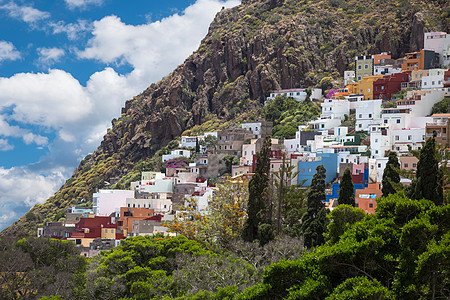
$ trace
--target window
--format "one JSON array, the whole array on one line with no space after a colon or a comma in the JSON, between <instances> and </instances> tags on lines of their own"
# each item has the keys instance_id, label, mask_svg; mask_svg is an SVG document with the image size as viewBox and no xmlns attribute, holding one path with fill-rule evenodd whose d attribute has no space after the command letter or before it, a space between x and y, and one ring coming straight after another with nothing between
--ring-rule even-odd
<instances>
[{"instance_id":1,"label":"window","mask_svg":"<svg viewBox=\"0 0 450 300\"><path fill-rule=\"evenodd\" d=\"M375 143L378 143L378 139L375 139Z\"/></svg>"},{"instance_id":2,"label":"window","mask_svg":"<svg viewBox=\"0 0 450 300\"><path fill-rule=\"evenodd\" d=\"M304 173L305 172L305 168L302 168L302 173Z\"/></svg>"},{"instance_id":3,"label":"window","mask_svg":"<svg viewBox=\"0 0 450 300\"><path fill-rule=\"evenodd\" d=\"M404 168L408 168L408 163L404 163Z\"/></svg>"},{"instance_id":4,"label":"window","mask_svg":"<svg viewBox=\"0 0 450 300\"><path fill-rule=\"evenodd\" d=\"M413 162L412 167L416 168L418 166L416 165L418 164L414 163Z\"/></svg>"},{"instance_id":5,"label":"window","mask_svg":"<svg viewBox=\"0 0 450 300\"><path fill-rule=\"evenodd\" d=\"M397 141L399 140L399 136L397 134L395 137L396 142Z\"/></svg>"},{"instance_id":6,"label":"window","mask_svg":"<svg viewBox=\"0 0 450 300\"><path fill-rule=\"evenodd\" d=\"M369 208L373 208L373 203L369 203Z\"/></svg>"},{"instance_id":7,"label":"window","mask_svg":"<svg viewBox=\"0 0 450 300\"><path fill-rule=\"evenodd\" d=\"M366 64L364 66L365 69L368 69L369 66Z\"/></svg>"},{"instance_id":8,"label":"window","mask_svg":"<svg viewBox=\"0 0 450 300\"><path fill-rule=\"evenodd\" d=\"M109 230L105 229L105 233L108 233L108 231Z\"/></svg>"},{"instance_id":9,"label":"window","mask_svg":"<svg viewBox=\"0 0 450 300\"><path fill-rule=\"evenodd\" d=\"M412 140L412 135L408 135L408 140Z\"/></svg>"},{"instance_id":10,"label":"window","mask_svg":"<svg viewBox=\"0 0 450 300\"><path fill-rule=\"evenodd\" d=\"M384 123L387 124L388 122L387 118L386 120L385 118Z\"/></svg>"},{"instance_id":11,"label":"window","mask_svg":"<svg viewBox=\"0 0 450 300\"><path fill-rule=\"evenodd\" d=\"M359 128L362 128L362 124L359 124Z\"/></svg>"},{"instance_id":12,"label":"window","mask_svg":"<svg viewBox=\"0 0 450 300\"><path fill-rule=\"evenodd\" d=\"M369 94L371 90L370 91L370 87L367 91L368 91Z\"/></svg>"},{"instance_id":13,"label":"window","mask_svg":"<svg viewBox=\"0 0 450 300\"><path fill-rule=\"evenodd\" d=\"M381 163L378 163L378 168L381 168Z\"/></svg>"},{"instance_id":14,"label":"window","mask_svg":"<svg viewBox=\"0 0 450 300\"><path fill-rule=\"evenodd\" d=\"M372 118L372 114L368 114L368 117L371 118Z\"/></svg>"},{"instance_id":15,"label":"window","mask_svg":"<svg viewBox=\"0 0 450 300\"><path fill-rule=\"evenodd\" d=\"M355 207L358 208L359 206L359 204L357 203L355 203Z\"/></svg>"},{"instance_id":16,"label":"window","mask_svg":"<svg viewBox=\"0 0 450 300\"><path fill-rule=\"evenodd\" d=\"M360 65L358 65L358 70L361 70L362 68L362 66ZM359 79L358 78L358 80L359 80Z\"/></svg>"},{"instance_id":17,"label":"window","mask_svg":"<svg viewBox=\"0 0 450 300\"><path fill-rule=\"evenodd\" d=\"M400 119L397 119L396 122L398 124L400 124Z\"/></svg>"},{"instance_id":18,"label":"window","mask_svg":"<svg viewBox=\"0 0 450 300\"><path fill-rule=\"evenodd\" d=\"M311 173L312 171L312 169L310 168L308 168L308 172Z\"/></svg>"},{"instance_id":19,"label":"window","mask_svg":"<svg viewBox=\"0 0 450 300\"><path fill-rule=\"evenodd\" d=\"M375 150L375 154L378 154L379 153L378 150Z\"/></svg>"}]
</instances>

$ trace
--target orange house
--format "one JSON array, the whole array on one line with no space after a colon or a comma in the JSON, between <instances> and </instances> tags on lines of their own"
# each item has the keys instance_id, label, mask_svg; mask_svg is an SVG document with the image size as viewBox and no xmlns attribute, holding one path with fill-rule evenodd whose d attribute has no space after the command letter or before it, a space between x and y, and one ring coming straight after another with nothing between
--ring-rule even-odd
<instances>
[{"instance_id":1,"label":"orange house","mask_svg":"<svg viewBox=\"0 0 450 300\"><path fill-rule=\"evenodd\" d=\"M381 183L377 182L378 183L368 184L368 187L361 189L355 189L355 207L362 209L369 214L374 214L377 204L376 199L382 197L381 187Z\"/></svg>"},{"instance_id":2,"label":"orange house","mask_svg":"<svg viewBox=\"0 0 450 300\"><path fill-rule=\"evenodd\" d=\"M121 227L125 238L128 234L129 229L131 233L134 219L135 220L144 220L154 215L154 209L147 208L127 207L121 207L120 210L120 218L117 223L118 227Z\"/></svg>"}]
</instances>

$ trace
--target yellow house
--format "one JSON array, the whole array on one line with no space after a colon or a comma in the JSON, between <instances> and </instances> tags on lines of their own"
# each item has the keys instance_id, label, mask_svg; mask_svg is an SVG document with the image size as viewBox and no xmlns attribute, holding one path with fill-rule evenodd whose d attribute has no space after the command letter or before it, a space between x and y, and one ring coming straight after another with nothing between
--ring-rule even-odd
<instances>
[{"instance_id":1,"label":"yellow house","mask_svg":"<svg viewBox=\"0 0 450 300\"><path fill-rule=\"evenodd\" d=\"M373 75L369 76L366 76L357 82L356 89L356 93L359 94L363 94L364 96L364 100L373 100L373 82L380 78L384 78L384 75Z\"/></svg>"},{"instance_id":2,"label":"yellow house","mask_svg":"<svg viewBox=\"0 0 450 300\"><path fill-rule=\"evenodd\" d=\"M101 231L101 238L104 239L116 239L116 228L102 228Z\"/></svg>"}]
</instances>

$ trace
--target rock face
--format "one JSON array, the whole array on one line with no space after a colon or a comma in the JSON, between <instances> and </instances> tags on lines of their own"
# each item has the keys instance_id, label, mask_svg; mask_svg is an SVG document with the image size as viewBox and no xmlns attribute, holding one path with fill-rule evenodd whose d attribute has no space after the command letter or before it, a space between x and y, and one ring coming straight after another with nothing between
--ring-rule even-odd
<instances>
[{"instance_id":1,"label":"rock face","mask_svg":"<svg viewBox=\"0 0 450 300\"><path fill-rule=\"evenodd\" d=\"M283 88L306 87L318 84L323 77L328 76L338 79L346 69L352 68L354 56L361 54L372 54L384 51L391 52L394 57L399 57L407 52L419 49L423 46L423 33L427 31L445 30L448 25L443 13L446 1L416 0L413 5L408 1L383 1L381 6L377 1L341 0L243 0L241 5L218 13L199 49L169 75L147 89L141 94L126 102L120 119L111 121L113 125L96 151L84 159L73 175L59 191L43 205L38 205L30 211L32 217L24 217L2 233L6 234L33 233L37 223L53 221L51 211L61 211L82 197L88 197L97 188L102 187L105 181L122 177L138 163L181 134L184 130L201 123L212 114L223 120L230 119L245 110L248 102L262 102L271 90Z\"/></svg>"}]
</instances>

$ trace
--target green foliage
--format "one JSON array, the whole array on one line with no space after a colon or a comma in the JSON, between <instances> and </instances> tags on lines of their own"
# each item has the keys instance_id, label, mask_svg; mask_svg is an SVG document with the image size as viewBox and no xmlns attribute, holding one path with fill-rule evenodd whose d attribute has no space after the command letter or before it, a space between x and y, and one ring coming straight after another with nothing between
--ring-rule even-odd
<instances>
[{"instance_id":1,"label":"green foliage","mask_svg":"<svg viewBox=\"0 0 450 300\"><path fill-rule=\"evenodd\" d=\"M400 178L398 171L400 169L400 165L397 156L396 152L390 151L388 161L384 170L382 180L382 190L384 198L390 194L393 194L397 192L401 189Z\"/></svg>"},{"instance_id":2,"label":"green foliage","mask_svg":"<svg viewBox=\"0 0 450 300\"><path fill-rule=\"evenodd\" d=\"M340 237L354 224L364 219L366 215L364 211L349 205L341 204L332 210L327 216L330 221L328 225L326 235L325 233L325 238L328 243L333 244L339 241Z\"/></svg>"},{"instance_id":3,"label":"green foliage","mask_svg":"<svg viewBox=\"0 0 450 300\"><path fill-rule=\"evenodd\" d=\"M338 203L341 204L346 204L354 207L355 205L354 185L353 185L351 173L349 168L347 168L344 172L340 182L340 186L338 198Z\"/></svg>"},{"instance_id":4,"label":"green foliage","mask_svg":"<svg viewBox=\"0 0 450 300\"><path fill-rule=\"evenodd\" d=\"M267 216L266 210L270 210L272 208L267 205L267 193L269 185L269 179L268 174L270 167L270 155L271 139L266 136L261 151L257 153L257 159L255 173L249 183L249 193L247 213L248 217L245 221L243 231L243 240L251 242L258 238L258 229L261 224L269 224L271 220Z\"/></svg>"},{"instance_id":5,"label":"green foliage","mask_svg":"<svg viewBox=\"0 0 450 300\"><path fill-rule=\"evenodd\" d=\"M448 97L447 97L435 104L434 105L432 109L432 114L445 113L449 113L450 111L450 98Z\"/></svg>"},{"instance_id":6,"label":"green foliage","mask_svg":"<svg viewBox=\"0 0 450 300\"><path fill-rule=\"evenodd\" d=\"M439 163L434 137L427 140L424 146L420 151L419 160L417 166L416 178L412 182L409 192L409 196L414 199L419 199L424 198L432 201L437 205L443 205L443 176L442 172L439 168Z\"/></svg>"},{"instance_id":7,"label":"green foliage","mask_svg":"<svg viewBox=\"0 0 450 300\"><path fill-rule=\"evenodd\" d=\"M324 233L325 233L327 224L326 211L325 207L322 201L325 199L325 184L326 170L323 165L319 165L316 169L316 173L313 177L307 197L307 210L305 214L302 218L302 230L304 238L304 245L309 248L324 244Z\"/></svg>"},{"instance_id":8,"label":"green foliage","mask_svg":"<svg viewBox=\"0 0 450 300\"><path fill-rule=\"evenodd\" d=\"M84 273L86 269L86 261L84 257L79 255L79 250L72 242L39 238L25 238L18 240L3 238L0 242L0 294L1 299L37 299L43 297L43 299L61 299L61 297L69 299L80 298L84 281Z\"/></svg>"},{"instance_id":9,"label":"green foliage","mask_svg":"<svg viewBox=\"0 0 450 300\"><path fill-rule=\"evenodd\" d=\"M319 106L312 102L307 100L301 102L297 102L290 98L281 95L267 102L263 109L263 115L266 120L272 121L274 126L272 130L272 135L277 138L291 138L295 136L296 131L298 131L298 126L316 117L320 114L321 110Z\"/></svg>"},{"instance_id":10,"label":"green foliage","mask_svg":"<svg viewBox=\"0 0 450 300\"><path fill-rule=\"evenodd\" d=\"M232 170L232 166L235 165L239 164L239 159L234 155L225 155L227 156L223 157L223 160L225 163L227 171L227 173L231 174Z\"/></svg>"},{"instance_id":11,"label":"green foliage","mask_svg":"<svg viewBox=\"0 0 450 300\"><path fill-rule=\"evenodd\" d=\"M339 206L330 214L331 222L329 226L328 243L294 261L282 261L267 267L262 282L269 288L265 292L266 298L309 299L416 299L446 298L450 296L450 292L445 287L450 283L450 261L448 257L450 237L449 231L450 213L450 206L436 206L429 200L410 200L400 193L379 199L377 214L365 217L356 209L349 206Z\"/></svg>"},{"instance_id":12,"label":"green foliage","mask_svg":"<svg viewBox=\"0 0 450 300\"><path fill-rule=\"evenodd\" d=\"M341 284L335 288L333 292L325 300L344 300L348 299L361 300L394 299L395 299L390 291L379 282L375 279L370 279L364 276L360 276L347 279Z\"/></svg>"}]
</instances>

